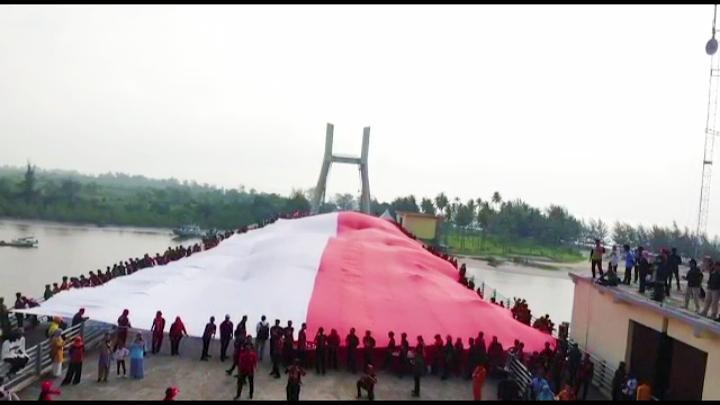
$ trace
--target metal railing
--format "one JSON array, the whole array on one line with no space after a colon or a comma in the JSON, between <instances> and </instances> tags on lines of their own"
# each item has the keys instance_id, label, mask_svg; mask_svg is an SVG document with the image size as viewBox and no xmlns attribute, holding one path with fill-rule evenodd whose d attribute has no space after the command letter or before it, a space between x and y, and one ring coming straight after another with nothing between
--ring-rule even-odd
<instances>
[{"instance_id":1,"label":"metal railing","mask_svg":"<svg viewBox=\"0 0 720 405\"><path fill-rule=\"evenodd\" d=\"M594 366L594 370L591 384L602 394L610 398L612 397L612 382L618 365L610 363L587 350L578 344L578 347L583 354L588 354ZM519 384L523 394L532 379L532 374L523 363L518 360L513 354L509 353L506 365L506 371L510 372ZM492 294L497 304L501 301L506 303L506 308L509 310L512 301L492 287ZM491 288L487 284L481 282L481 290L484 300L490 301L484 291ZM552 330L551 334L555 339L560 340L559 329L556 325ZM568 345L576 342L568 337L567 340ZM531 326L537 318L531 315Z\"/></svg>"},{"instance_id":2,"label":"metal railing","mask_svg":"<svg viewBox=\"0 0 720 405\"><path fill-rule=\"evenodd\" d=\"M520 397L528 399L529 389L533 376L523 363L518 359L514 353L508 351L507 358L505 367L505 371L509 373L512 379L518 384Z\"/></svg>"},{"instance_id":3,"label":"metal railing","mask_svg":"<svg viewBox=\"0 0 720 405\"><path fill-rule=\"evenodd\" d=\"M38 344L26 349L29 359L24 368L20 370L11 378L3 383L5 388L16 392L26 387L41 377L50 370L52 362L49 339L46 339ZM86 350L91 348L100 341L105 332L109 331L112 328L106 324L90 321L86 321L68 329L62 332L62 336L65 341L64 348L66 352L72 344L75 337L79 336L83 337ZM6 363L0 364L0 376L5 376L11 367Z\"/></svg>"}]
</instances>

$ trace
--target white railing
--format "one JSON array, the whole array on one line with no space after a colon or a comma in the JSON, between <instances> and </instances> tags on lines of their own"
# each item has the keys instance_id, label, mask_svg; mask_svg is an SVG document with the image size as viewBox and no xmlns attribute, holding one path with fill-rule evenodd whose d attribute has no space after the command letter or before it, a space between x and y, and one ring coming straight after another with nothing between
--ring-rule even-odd
<instances>
[{"instance_id":1,"label":"white railing","mask_svg":"<svg viewBox=\"0 0 720 405\"><path fill-rule=\"evenodd\" d=\"M5 388L16 392L28 386L50 370L52 361L50 350L49 339L46 339L38 344L26 349L29 356L29 360L25 367L17 372L13 377L3 383ZM111 327L105 324L91 321L87 321L63 331L62 336L65 341L65 345L64 349L67 351L76 336L82 336L85 344L86 350L91 348L100 341L105 332L111 331ZM7 363L0 364L0 376L5 376L8 372L10 368Z\"/></svg>"}]
</instances>

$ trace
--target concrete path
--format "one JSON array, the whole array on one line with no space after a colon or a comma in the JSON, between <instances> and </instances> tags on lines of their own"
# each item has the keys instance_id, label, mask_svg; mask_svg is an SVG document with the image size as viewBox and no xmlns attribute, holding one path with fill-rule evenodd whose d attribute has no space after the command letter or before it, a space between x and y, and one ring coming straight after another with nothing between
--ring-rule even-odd
<instances>
[{"instance_id":1,"label":"concrete path","mask_svg":"<svg viewBox=\"0 0 720 405\"><path fill-rule=\"evenodd\" d=\"M181 349L182 357L171 357L168 353L167 340L162 354L156 355L149 354L145 361L145 378L141 380L118 377L114 368L107 383L97 383L97 351L92 351L84 363L82 380L79 385L60 387L62 394L57 400L159 400L163 398L165 389L169 386L176 386L180 389L179 400L231 400L236 394L236 379L227 375L225 371L230 365L229 360L221 364L218 358L218 343L214 341L211 350L213 357L207 362L199 361L200 354L198 342L194 342L190 339L184 339ZM324 376L317 376L313 369L304 377L300 395L300 400L353 400L356 396L355 384L359 376L345 371L330 371ZM437 377L429 376L422 379L420 400L472 400L471 381L454 378L442 381ZM286 375L277 380L268 375L272 367L266 358L256 371L254 400L285 400ZM413 379L409 376L403 378L380 372L375 394L377 400L412 400ZM39 397L41 379L19 393L20 399L33 400ZM496 381L488 380L485 385L485 396L489 399L496 399ZM248 386L245 386L241 400L247 400ZM54 385L58 387L62 379L56 379Z\"/></svg>"}]
</instances>

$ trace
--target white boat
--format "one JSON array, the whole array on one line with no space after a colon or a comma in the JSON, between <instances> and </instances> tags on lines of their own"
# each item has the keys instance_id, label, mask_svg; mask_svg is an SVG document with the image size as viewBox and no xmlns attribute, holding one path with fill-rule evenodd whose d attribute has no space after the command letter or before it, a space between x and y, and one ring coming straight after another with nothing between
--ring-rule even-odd
<instances>
[{"instance_id":1,"label":"white boat","mask_svg":"<svg viewBox=\"0 0 720 405\"><path fill-rule=\"evenodd\" d=\"M26 236L28 237L23 237L15 239L9 242L7 242L0 240L0 246L21 247L37 247L38 243L38 240L32 236Z\"/></svg>"}]
</instances>

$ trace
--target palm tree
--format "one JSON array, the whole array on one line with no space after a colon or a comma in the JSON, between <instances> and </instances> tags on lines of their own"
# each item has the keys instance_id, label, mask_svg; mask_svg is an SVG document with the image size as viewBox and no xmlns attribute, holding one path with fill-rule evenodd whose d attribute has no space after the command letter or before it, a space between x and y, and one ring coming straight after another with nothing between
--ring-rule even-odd
<instances>
[{"instance_id":1,"label":"palm tree","mask_svg":"<svg viewBox=\"0 0 720 405\"><path fill-rule=\"evenodd\" d=\"M448 199L446 195L442 192L435 197L434 202L435 200L435 205L440 212L441 213L443 212L448 205L449 200Z\"/></svg>"},{"instance_id":2,"label":"palm tree","mask_svg":"<svg viewBox=\"0 0 720 405\"><path fill-rule=\"evenodd\" d=\"M502 198L499 192L497 191L495 191L492 196L492 202L498 206L501 204L502 200Z\"/></svg>"}]
</instances>

